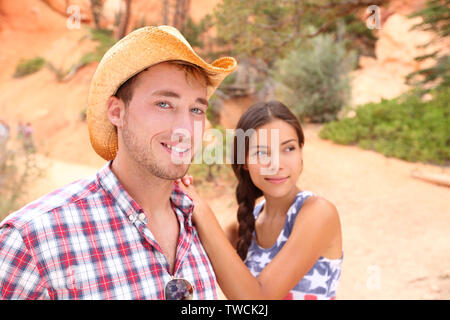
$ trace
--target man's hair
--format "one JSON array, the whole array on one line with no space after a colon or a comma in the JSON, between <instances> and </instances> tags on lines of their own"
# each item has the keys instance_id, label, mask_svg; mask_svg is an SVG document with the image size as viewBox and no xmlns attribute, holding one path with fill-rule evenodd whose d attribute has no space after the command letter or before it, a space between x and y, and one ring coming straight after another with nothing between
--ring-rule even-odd
<instances>
[{"instance_id":1,"label":"man's hair","mask_svg":"<svg viewBox=\"0 0 450 320\"><path fill-rule=\"evenodd\" d=\"M212 84L210 78L213 74L206 70L194 64L181 60L171 60L167 61L163 61L175 65L184 71L187 81L191 80L193 78L197 79L203 77L206 82L206 86L210 86ZM130 78L120 86L114 95L115 96L120 99L124 102L127 107L133 96L133 91L136 81L141 73L147 70L152 67L149 67L135 75Z\"/></svg>"}]
</instances>

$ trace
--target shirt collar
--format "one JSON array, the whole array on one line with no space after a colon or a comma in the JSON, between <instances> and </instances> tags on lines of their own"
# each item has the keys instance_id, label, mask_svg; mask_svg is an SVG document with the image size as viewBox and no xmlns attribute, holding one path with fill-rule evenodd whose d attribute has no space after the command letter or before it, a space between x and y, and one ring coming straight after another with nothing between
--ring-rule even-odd
<instances>
[{"instance_id":1,"label":"shirt collar","mask_svg":"<svg viewBox=\"0 0 450 320\"><path fill-rule=\"evenodd\" d=\"M111 165L112 161L109 161L97 174L97 180L112 197L125 213L128 216L137 212L143 212L142 208L127 192L120 183L111 169ZM172 207L181 211L184 220L191 223L191 217L194 207L193 200L181 189L175 181L174 186L170 198L172 205ZM179 214L177 210L174 211Z\"/></svg>"}]
</instances>

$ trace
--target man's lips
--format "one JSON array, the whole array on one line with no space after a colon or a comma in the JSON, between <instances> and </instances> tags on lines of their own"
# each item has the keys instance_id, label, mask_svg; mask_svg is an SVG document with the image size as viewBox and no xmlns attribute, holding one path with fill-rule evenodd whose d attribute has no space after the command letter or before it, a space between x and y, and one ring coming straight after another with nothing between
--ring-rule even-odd
<instances>
[{"instance_id":1,"label":"man's lips","mask_svg":"<svg viewBox=\"0 0 450 320\"><path fill-rule=\"evenodd\" d=\"M290 176L284 177L274 176L276 177L272 177L268 178L269 177L263 178L267 181L271 183L278 184L282 183L288 180Z\"/></svg>"}]
</instances>

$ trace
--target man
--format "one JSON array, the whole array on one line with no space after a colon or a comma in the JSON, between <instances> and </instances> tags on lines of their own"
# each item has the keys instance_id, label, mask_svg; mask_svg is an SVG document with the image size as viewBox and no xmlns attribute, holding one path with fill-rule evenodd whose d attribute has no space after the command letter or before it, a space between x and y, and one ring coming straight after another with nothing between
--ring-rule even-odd
<instances>
[{"instance_id":1,"label":"man","mask_svg":"<svg viewBox=\"0 0 450 320\"><path fill-rule=\"evenodd\" d=\"M191 221L193 203L173 181L185 175L189 166L186 162L173 160L193 155L193 128L196 121L204 125L207 100L225 77L236 68L236 61L230 57L221 58L209 65L196 55L189 44L174 27L161 26L141 28L131 33L113 46L103 57L92 80L88 100L87 118L91 143L95 151L109 162L93 177L78 181L39 199L7 217L0 226L0 289L2 299L217 299L216 280L210 263ZM181 137L179 132L188 133Z\"/></svg>"}]
</instances>

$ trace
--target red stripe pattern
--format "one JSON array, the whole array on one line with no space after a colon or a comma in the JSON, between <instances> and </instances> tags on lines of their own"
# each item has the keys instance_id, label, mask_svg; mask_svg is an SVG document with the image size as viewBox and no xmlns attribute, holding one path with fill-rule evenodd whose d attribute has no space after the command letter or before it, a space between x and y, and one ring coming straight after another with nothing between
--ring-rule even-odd
<instances>
[{"instance_id":1,"label":"red stripe pattern","mask_svg":"<svg viewBox=\"0 0 450 320\"><path fill-rule=\"evenodd\" d=\"M77 181L51 193L33 202L5 218L0 226L0 299L164 299L164 286L172 278L166 258L146 224L147 220L138 217L144 211L126 192L110 169L110 162L94 176ZM187 279L194 287L194 299L218 299L216 279L210 262L201 244L191 220L193 202L175 183L171 198L172 207L179 221L180 233L177 248L174 277Z\"/></svg>"}]
</instances>

